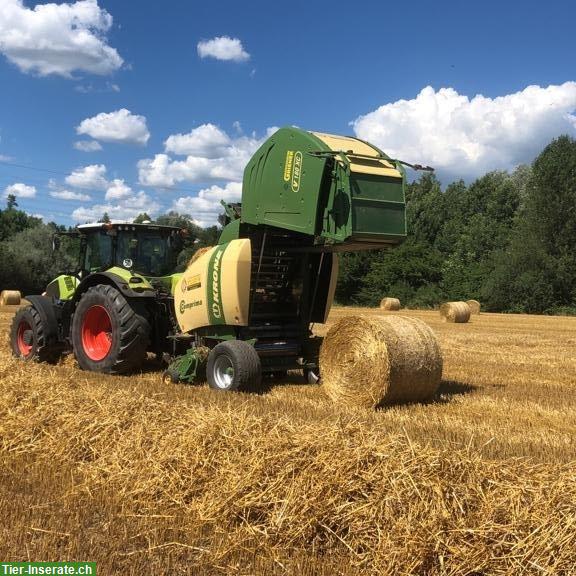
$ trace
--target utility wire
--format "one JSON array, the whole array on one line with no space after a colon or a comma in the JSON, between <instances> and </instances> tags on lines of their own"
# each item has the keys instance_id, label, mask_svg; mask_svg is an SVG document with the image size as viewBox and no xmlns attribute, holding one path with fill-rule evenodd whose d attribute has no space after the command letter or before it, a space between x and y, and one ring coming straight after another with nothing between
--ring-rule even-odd
<instances>
[{"instance_id":1,"label":"utility wire","mask_svg":"<svg viewBox=\"0 0 576 576\"><path fill-rule=\"evenodd\" d=\"M7 166L25 169L28 170L53 174L61 176L68 176L72 173L68 173L49 169L20 164L10 162L0 161L0 166ZM186 188L152 185L138 183L138 185L149 188L153 188L177 192L197 193L199 190L186 189ZM95 189L74 187L78 189L94 191L102 191Z\"/></svg>"}]
</instances>

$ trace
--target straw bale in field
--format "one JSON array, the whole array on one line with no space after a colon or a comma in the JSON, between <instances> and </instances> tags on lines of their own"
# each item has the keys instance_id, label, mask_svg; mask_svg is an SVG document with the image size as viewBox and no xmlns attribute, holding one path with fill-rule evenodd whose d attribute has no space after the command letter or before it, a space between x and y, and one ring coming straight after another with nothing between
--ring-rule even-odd
<instances>
[{"instance_id":1,"label":"straw bale in field","mask_svg":"<svg viewBox=\"0 0 576 576\"><path fill-rule=\"evenodd\" d=\"M0 306L11 305L19 305L21 302L21 295L20 291L14 290L4 290L0 292Z\"/></svg>"},{"instance_id":2,"label":"straw bale in field","mask_svg":"<svg viewBox=\"0 0 576 576\"><path fill-rule=\"evenodd\" d=\"M469 321L471 313L471 307L465 302L446 302L440 306L440 314L445 322L458 323L466 323Z\"/></svg>"},{"instance_id":3,"label":"straw bale in field","mask_svg":"<svg viewBox=\"0 0 576 576\"><path fill-rule=\"evenodd\" d=\"M213 248L213 246L209 246L207 247L203 247L198 249L191 257L187 265L188 266L189 266L202 256Z\"/></svg>"},{"instance_id":4,"label":"straw bale in field","mask_svg":"<svg viewBox=\"0 0 576 576\"><path fill-rule=\"evenodd\" d=\"M476 300L471 299L473 300L467 300L466 302L470 308L471 312L471 314L480 314L481 308L481 303Z\"/></svg>"},{"instance_id":5,"label":"straw bale in field","mask_svg":"<svg viewBox=\"0 0 576 576\"><path fill-rule=\"evenodd\" d=\"M321 347L319 360L323 387L330 399L344 404L372 408L394 403L422 401L432 397L437 391L442 375L442 356L436 337L428 325L418 319L400 316L373 317L357 316L347 316L340 319L328 332Z\"/></svg>"},{"instance_id":6,"label":"straw bale in field","mask_svg":"<svg viewBox=\"0 0 576 576\"><path fill-rule=\"evenodd\" d=\"M390 297L386 297L381 300L380 305L380 309L395 311L400 310L401 305L399 299Z\"/></svg>"}]
</instances>

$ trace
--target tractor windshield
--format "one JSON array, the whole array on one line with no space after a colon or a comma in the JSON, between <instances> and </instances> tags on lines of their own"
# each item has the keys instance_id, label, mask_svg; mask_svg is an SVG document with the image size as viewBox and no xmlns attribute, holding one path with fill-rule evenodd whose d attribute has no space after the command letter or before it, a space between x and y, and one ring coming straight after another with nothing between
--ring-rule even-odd
<instances>
[{"instance_id":1,"label":"tractor windshield","mask_svg":"<svg viewBox=\"0 0 576 576\"><path fill-rule=\"evenodd\" d=\"M145 276L158 277L173 273L176 267L178 251L170 234L154 231L126 231L118 231L116 250L116 265L131 269Z\"/></svg>"},{"instance_id":2,"label":"tractor windshield","mask_svg":"<svg viewBox=\"0 0 576 576\"><path fill-rule=\"evenodd\" d=\"M110 266L112 258L112 240L111 236L103 231L91 234L86 237L86 246L82 263L81 264L81 269L89 273L104 269Z\"/></svg>"}]
</instances>

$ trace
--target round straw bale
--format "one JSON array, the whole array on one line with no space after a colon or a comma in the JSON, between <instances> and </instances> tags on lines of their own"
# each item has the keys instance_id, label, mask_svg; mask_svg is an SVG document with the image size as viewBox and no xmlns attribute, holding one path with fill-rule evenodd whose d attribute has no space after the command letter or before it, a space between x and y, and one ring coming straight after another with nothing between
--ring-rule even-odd
<instances>
[{"instance_id":1,"label":"round straw bale","mask_svg":"<svg viewBox=\"0 0 576 576\"><path fill-rule=\"evenodd\" d=\"M332 326L325 337L320 351L319 364L323 389L332 400L342 404L372 408L391 404L426 400L436 393L442 377L442 355L434 333L425 323L418 319L400 316L373 317L357 316L344 316Z\"/></svg>"},{"instance_id":2,"label":"round straw bale","mask_svg":"<svg viewBox=\"0 0 576 576\"><path fill-rule=\"evenodd\" d=\"M14 290L4 290L0 292L0 305L4 306L7 305L19 305L21 302L21 295L20 291Z\"/></svg>"},{"instance_id":3,"label":"round straw bale","mask_svg":"<svg viewBox=\"0 0 576 576\"><path fill-rule=\"evenodd\" d=\"M471 308L466 302L448 302L441 305L440 310L440 314L445 322L460 323L466 323L470 320Z\"/></svg>"},{"instance_id":4,"label":"round straw bale","mask_svg":"<svg viewBox=\"0 0 576 576\"><path fill-rule=\"evenodd\" d=\"M471 312L471 314L480 314L481 306L480 302L476 301L478 300L468 300L465 302L469 305Z\"/></svg>"},{"instance_id":5,"label":"round straw bale","mask_svg":"<svg viewBox=\"0 0 576 576\"><path fill-rule=\"evenodd\" d=\"M189 266L204 254L209 251L212 250L213 246L210 246L206 247L202 247L197 250L191 257L187 265Z\"/></svg>"},{"instance_id":6,"label":"round straw bale","mask_svg":"<svg viewBox=\"0 0 576 576\"><path fill-rule=\"evenodd\" d=\"M381 300L380 305L380 309L395 311L400 310L401 305L399 299L390 297L386 297Z\"/></svg>"}]
</instances>

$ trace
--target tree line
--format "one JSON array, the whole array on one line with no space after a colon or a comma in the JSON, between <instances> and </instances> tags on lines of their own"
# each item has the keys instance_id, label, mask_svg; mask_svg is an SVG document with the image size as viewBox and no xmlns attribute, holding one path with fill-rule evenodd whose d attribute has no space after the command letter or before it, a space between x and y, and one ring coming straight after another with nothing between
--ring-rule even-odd
<instances>
[{"instance_id":1,"label":"tree line","mask_svg":"<svg viewBox=\"0 0 576 576\"><path fill-rule=\"evenodd\" d=\"M407 307L431 308L446 300L478 299L485 310L505 312L576 314L576 141L567 135L552 141L530 166L520 166L511 173L500 171L490 172L467 185L462 181L452 182L443 192L436 176L427 174L407 186L407 223L409 232L407 240L395 250L348 254L342 257L337 299L340 303L374 306L384 296L395 296Z\"/></svg>"},{"instance_id":2,"label":"tree line","mask_svg":"<svg viewBox=\"0 0 576 576\"><path fill-rule=\"evenodd\" d=\"M491 172L466 185L462 180L449 184L444 191L434 174L426 174L407 185L406 195L408 239L396 249L342 254L336 298L340 304L375 306L383 296L397 296L406 307L431 308L446 300L478 299L486 310L505 312L576 314L576 140L568 136L561 136L550 143L530 166L520 166L511 173L500 171ZM24 293L39 293L56 276L66 271L73 271L77 262L77 247L72 239L64 239L62 250L52 252L52 234L66 228L51 222L46 224L18 209L16 197L8 196L6 208L0 211L0 289L20 289ZM189 234L178 262L181 270L197 248L216 244L219 233L219 227L201 228L193 223L190 216L170 212L157 218L154 223L187 227ZM150 218L142 213L135 221L140 222Z\"/></svg>"}]
</instances>

